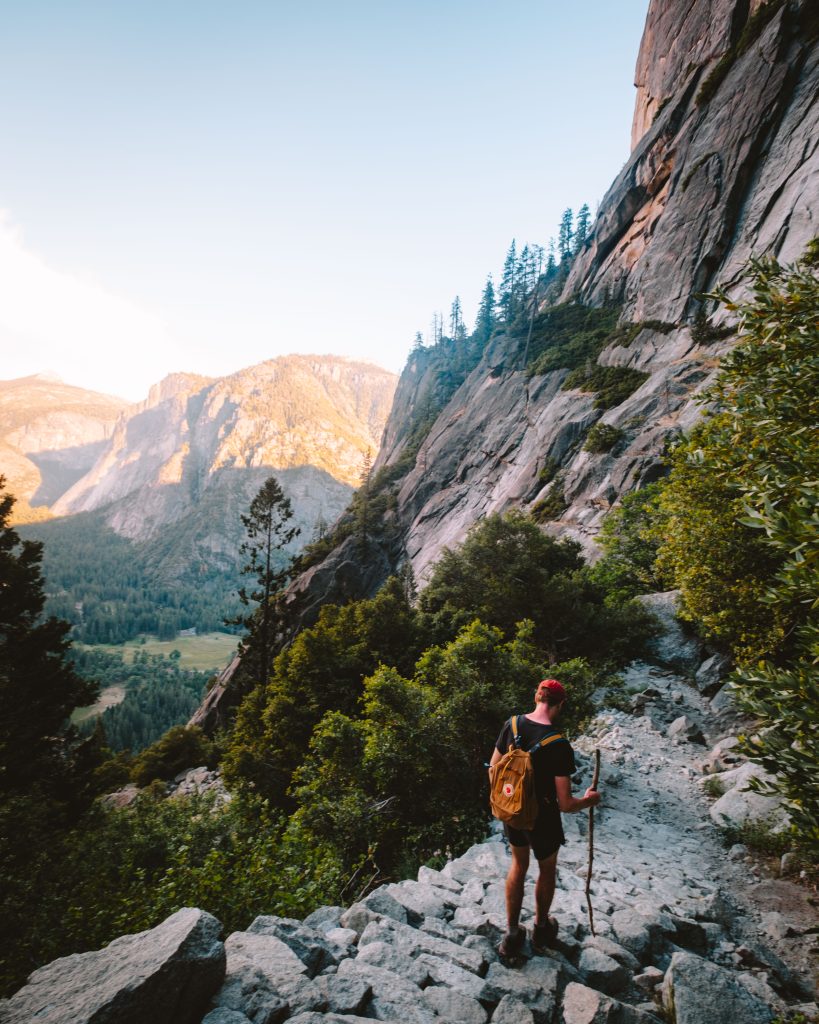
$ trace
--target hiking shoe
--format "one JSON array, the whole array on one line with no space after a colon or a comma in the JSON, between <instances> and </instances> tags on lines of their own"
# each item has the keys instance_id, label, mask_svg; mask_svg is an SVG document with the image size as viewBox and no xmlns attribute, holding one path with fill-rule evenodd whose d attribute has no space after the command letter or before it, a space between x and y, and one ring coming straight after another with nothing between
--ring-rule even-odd
<instances>
[{"instance_id":1,"label":"hiking shoe","mask_svg":"<svg viewBox=\"0 0 819 1024\"><path fill-rule=\"evenodd\" d=\"M501 957L506 958L512 958L519 954L522 948L526 938L526 929L522 927L518 927L515 933L507 932L498 947L498 951Z\"/></svg>"},{"instance_id":2,"label":"hiking shoe","mask_svg":"<svg viewBox=\"0 0 819 1024\"><path fill-rule=\"evenodd\" d=\"M532 943L534 950L540 952L549 947L553 947L557 938L558 930L558 922L554 917L550 917L546 925L541 925L535 924L532 939Z\"/></svg>"}]
</instances>

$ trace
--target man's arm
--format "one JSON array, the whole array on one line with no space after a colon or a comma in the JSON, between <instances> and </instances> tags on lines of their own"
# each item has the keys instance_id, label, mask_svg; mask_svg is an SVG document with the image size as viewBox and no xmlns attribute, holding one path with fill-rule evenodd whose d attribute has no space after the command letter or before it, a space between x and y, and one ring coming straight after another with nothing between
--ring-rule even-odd
<instances>
[{"instance_id":1,"label":"man's arm","mask_svg":"<svg viewBox=\"0 0 819 1024\"><path fill-rule=\"evenodd\" d=\"M598 791L588 788L582 798L576 798L572 795L571 784L571 778L567 776L555 776L555 783L558 805L561 812L566 813L574 813L589 807L595 806L600 803L601 795Z\"/></svg>"},{"instance_id":2,"label":"man's arm","mask_svg":"<svg viewBox=\"0 0 819 1024\"><path fill-rule=\"evenodd\" d=\"M494 748L492 756L490 762L490 767L495 765L499 761L503 755L497 748Z\"/></svg>"}]
</instances>

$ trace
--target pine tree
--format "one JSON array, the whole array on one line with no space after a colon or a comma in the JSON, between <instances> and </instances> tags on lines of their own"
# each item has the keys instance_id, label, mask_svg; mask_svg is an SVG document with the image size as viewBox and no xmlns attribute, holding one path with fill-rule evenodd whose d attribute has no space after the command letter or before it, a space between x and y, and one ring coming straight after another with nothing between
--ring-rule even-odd
<instances>
[{"instance_id":1,"label":"pine tree","mask_svg":"<svg viewBox=\"0 0 819 1024\"><path fill-rule=\"evenodd\" d=\"M572 258L574 233L573 228L573 213L571 209L567 208L562 216L559 228L558 241L558 249L562 268L568 268Z\"/></svg>"},{"instance_id":2,"label":"pine tree","mask_svg":"<svg viewBox=\"0 0 819 1024\"><path fill-rule=\"evenodd\" d=\"M476 346L482 350L490 338L496 324L495 295L492 278L489 274L481 299L476 319L473 339Z\"/></svg>"},{"instance_id":3,"label":"pine tree","mask_svg":"<svg viewBox=\"0 0 819 1024\"><path fill-rule=\"evenodd\" d=\"M460 343L464 341L466 333L462 312L460 297L456 295L451 307L450 318L450 336L456 343Z\"/></svg>"},{"instance_id":4,"label":"pine tree","mask_svg":"<svg viewBox=\"0 0 819 1024\"><path fill-rule=\"evenodd\" d=\"M424 349L424 345L423 336L421 331L416 331L415 335L412 349L412 353L416 353Z\"/></svg>"},{"instance_id":5,"label":"pine tree","mask_svg":"<svg viewBox=\"0 0 819 1024\"><path fill-rule=\"evenodd\" d=\"M506 323L510 323L515 313L515 294L517 266L516 242L513 238L504 262L500 289L499 306L502 317Z\"/></svg>"},{"instance_id":6,"label":"pine tree","mask_svg":"<svg viewBox=\"0 0 819 1024\"><path fill-rule=\"evenodd\" d=\"M42 546L41 542L21 541L16 531L9 525L15 498L4 491L6 479L0 475L0 705L3 711L0 721L0 794L26 794L40 784L46 784L52 797L58 789L71 798L70 789L76 782L78 743L67 721L74 708L92 703L96 694L96 686L80 678L67 660L69 624L54 618L42 619L45 598L41 568Z\"/></svg>"},{"instance_id":7,"label":"pine tree","mask_svg":"<svg viewBox=\"0 0 819 1024\"><path fill-rule=\"evenodd\" d=\"M363 458L359 489L356 495L357 509L357 526L359 543L362 555L366 553L371 533L371 494L372 472L372 453L369 447L365 451Z\"/></svg>"},{"instance_id":8,"label":"pine tree","mask_svg":"<svg viewBox=\"0 0 819 1024\"><path fill-rule=\"evenodd\" d=\"M575 228L574 244L573 249L575 255L581 250L588 236L591 217L588 205L584 203L578 212Z\"/></svg>"},{"instance_id":9,"label":"pine tree","mask_svg":"<svg viewBox=\"0 0 819 1024\"><path fill-rule=\"evenodd\" d=\"M555 276L557 271L556 248L555 238L550 238L548 248L545 275L547 281L550 281Z\"/></svg>"},{"instance_id":10,"label":"pine tree","mask_svg":"<svg viewBox=\"0 0 819 1024\"><path fill-rule=\"evenodd\" d=\"M243 645L245 675L250 674L263 683L268 677L275 637L274 631L277 619L276 598L287 582L290 572L290 562L281 568L282 550L301 533L298 527L288 525L293 516L292 506L275 477L271 476L265 482L251 503L248 514L240 516L247 533L247 539L240 547L241 552L248 560L241 573L254 577L258 588L249 593L244 587L239 590L239 598L245 607L257 602L259 608L252 613L233 621L249 628L249 634Z\"/></svg>"}]
</instances>

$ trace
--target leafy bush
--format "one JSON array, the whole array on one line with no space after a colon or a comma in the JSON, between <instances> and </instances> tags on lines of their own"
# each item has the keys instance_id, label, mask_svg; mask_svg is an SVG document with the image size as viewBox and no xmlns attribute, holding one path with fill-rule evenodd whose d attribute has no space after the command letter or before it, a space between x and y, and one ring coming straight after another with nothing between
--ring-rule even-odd
<instances>
[{"instance_id":1,"label":"leafy bush","mask_svg":"<svg viewBox=\"0 0 819 1024\"><path fill-rule=\"evenodd\" d=\"M155 780L169 780L182 771L192 767L205 765L211 767L215 765L217 758L217 751L214 745L197 726L188 727L179 725L172 728L162 737L143 751L134 759L131 773L132 781L142 788Z\"/></svg>"},{"instance_id":2,"label":"leafy bush","mask_svg":"<svg viewBox=\"0 0 819 1024\"><path fill-rule=\"evenodd\" d=\"M596 364L579 367L570 373L563 382L562 389L567 390L577 389L583 391L596 393L594 408L605 410L619 405L636 390L648 378L648 374L625 367L613 366L600 366Z\"/></svg>"},{"instance_id":3,"label":"leafy bush","mask_svg":"<svg viewBox=\"0 0 819 1024\"><path fill-rule=\"evenodd\" d=\"M517 623L529 618L535 622L534 642L551 663L583 655L595 663L623 664L635 656L651 631L650 618L635 604L609 601L607 588L597 583L582 558L580 545L570 540L558 541L542 532L532 519L516 511L505 516L493 515L474 527L459 550L445 550L419 600L422 630L434 641L444 642L474 618L501 629L507 638L513 636Z\"/></svg>"},{"instance_id":4,"label":"leafy bush","mask_svg":"<svg viewBox=\"0 0 819 1024\"><path fill-rule=\"evenodd\" d=\"M625 435L624 431L612 425L600 423L596 423L591 427L584 444L584 450L593 454L605 453L610 451L622 440Z\"/></svg>"},{"instance_id":5,"label":"leafy bush","mask_svg":"<svg viewBox=\"0 0 819 1024\"><path fill-rule=\"evenodd\" d=\"M631 322L618 326L609 336L606 342L607 346L614 345L621 347L629 347L643 330L652 330L666 335L676 328L676 324L653 319L643 321Z\"/></svg>"},{"instance_id":6,"label":"leafy bush","mask_svg":"<svg viewBox=\"0 0 819 1024\"><path fill-rule=\"evenodd\" d=\"M792 838L789 832L776 830L770 821L762 819L749 819L740 825L732 825L722 829L722 838L726 845L741 844L756 852L770 856L781 857L791 846Z\"/></svg>"},{"instance_id":7,"label":"leafy bush","mask_svg":"<svg viewBox=\"0 0 819 1024\"><path fill-rule=\"evenodd\" d=\"M588 307L575 302L552 306L535 318L529 350L530 354L526 370L529 376L566 368L570 369L580 366L589 359L594 360L607 344L616 324L621 310L620 306Z\"/></svg>"},{"instance_id":8,"label":"leafy bush","mask_svg":"<svg viewBox=\"0 0 819 1024\"><path fill-rule=\"evenodd\" d=\"M704 793L713 799L717 799L723 795L725 791L725 785L718 775L712 775L705 780L702 788Z\"/></svg>"},{"instance_id":9,"label":"leafy bush","mask_svg":"<svg viewBox=\"0 0 819 1024\"><path fill-rule=\"evenodd\" d=\"M547 456L543 461L542 465L539 471L537 480L540 487L545 486L555 478L559 468L559 464L554 458Z\"/></svg>"},{"instance_id":10,"label":"leafy bush","mask_svg":"<svg viewBox=\"0 0 819 1024\"><path fill-rule=\"evenodd\" d=\"M449 847L454 853L485 834L488 789L485 766L501 726L510 713L531 709L535 686L546 670L535 644L532 622L521 623L508 643L500 630L476 620L463 627L452 642L428 649L417 662L412 677L406 677L384 665L365 681L362 716L357 719L335 713L325 717L314 733L307 759L294 775L294 795L300 806L293 819L313 837L316 845L328 844L349 871L365 858L379 877L416 872L418 865ZM571 696L568 718L561 725L570 731L592 712L591 694L607 676L605 671L579 658L548 668L563 680Z\"/></svg>"},{"instance_id":11,"label":"leafy bush","mask_svg":"<svg viewBox=\"0 0 819 1024\"><path fill-rule=\"evenodd\" d=\"M625 600L640 594L663 590L665 581L658 576L656 566L657 549L659 542L656 535L658 514L657 507L658 495L664 484L660 481L624 495L618 505L610 511L604 520L597 541L605 554L592 568L593 578L611 594Z\"/></svg>"},{"instance_id":12,"label":"leafy bush","mask_svg":"<svg viewBox=\"0 0 819 1024\"><path fill-rule=\"evenodd\" d=\"M739 668L733 677L740 706L759 720L756 736L747 742L745 751L777 777L776 788L785 798L802 845L819 858L819 683L815 668L819 650L819 623L816 598L819 589L819 448L815 442L819 411L819 281L809 264L785 269L772 260L751 263L752 298L738 305L719 296L740 320L740 342L725 359L714 386L702 396L710 411L706 421L671 455L671 475L658 500L658 567L682 592L684 614L710 638L730 650Z\"/></svg>"},{"instance_id":13,"label":"leafy bush","mask_svg":"<svg viewBox=\"0 0 819 1024\"><path fill-rule=\"evenodd\" d=\"M0 880L4 893L0 919L4 940L0 971L0 992L9 993L20 985L31 970L57 957L100 947L122 933L149 929L183 906L202 906L217 916L227 932L245 928L261 912L300 917L323 904L337 902L345 879L326 848L317 850L296 829L275 816L261 800L236 800L224 807L208 796L155 800L148 793L126 810L107 810L96 806L67 833L50 834L48 842L37 843L38 830L28 837L29 847L25 864L14 872L6 859L0 855ZM5 807L0 812L0 824L5 824Z\"/></svg>"},{"instance_id":14,"label":"leafy bush","mask_svg":"<svg viewBox=\"0 0 819 1024\"><path fill-rule=\"evenodd\" d=\"M557 474L554 478L550 489L547 495L535 503L531 508L530 514L535 522L542 523L559 519L567 509L569 504L565 496L563 485L563 474Z\"/></svg>"}]
</instances>

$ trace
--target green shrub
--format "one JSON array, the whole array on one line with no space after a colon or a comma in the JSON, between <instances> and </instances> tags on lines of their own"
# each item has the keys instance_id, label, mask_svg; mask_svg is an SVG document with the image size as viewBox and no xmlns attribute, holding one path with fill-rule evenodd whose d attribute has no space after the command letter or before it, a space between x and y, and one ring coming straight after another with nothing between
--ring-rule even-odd
<instances>
[{"instance_id":1,"label":"green shrub","mask_svg":"<svg viewBox=\"0 0 819 1024\"><path fill-rule=\"evenodd\" d=\"M561 517L568 507L568 502L563 491L563 474L557 474L554 478L550 489L547 495L532 506L530 512L533 519L539 523L557 520Z\"/></svg>"},{"instance_id":2,"label":"green shrub","mask_svg":"<svg viewBox=\"0 0 819 1024\"><path fill-rule=\"evenodd\" d=\"M667 334L676 328L676 324L653 319L644 321L628 322L617 327L607 338L606 345L616 345L620 347L629 347L644 329L656 331L660 333Z\"/></svg>"},{"instance_id":3,"label":"green shrub","mask_svg":"<svg viewBox=\"0 0 819 1024\"><path fill-rule=\"evenodd\" d=\"M742 844L752 851L770 856L780 857L792 847L793 837L790 831L776 831L773 825L770 821L762 819L749 819L741 825L733 825L722 829L723 842L727 845Z\"/></svg>"},{"instance_id":4,"label":"green shrub","mask_svg":"<svg viewBox=\"0 0 819 1024\"><path fill-rule=\"evenodd\" d=\"M562 389L567 390L577 389L583 391L596 393L594 408L605 410L619 405L636 390L648 378L648 374L625 367L613 366L602 366L596 364L580 367L572 371L563 382Z\"/></svg>"},{"instance_id":5,"label":"green shrub","mask_svg":"<svg viewBox=\"0 0 819 1024\"><path fill-rule=\"evenodd\" d=\"M819 281L810 263L785 268L770 260L750 263L751 298L739 305L717 295L739 319L740 340L724 360L715 382L701 397L708 406L707 418L670 454L671 474L659 497L656 530L659 572L682 594L682 612L707 637L730 651L738 667L732 679L740 708L757 718L756 734L746 742L744 751L776 777L776 790L784 797L797 830L798 845L819 859L819 683L816 673L819 632L816 597L819 592L819 448L814 441L819 414Z\"/></svg>"},{"instance_id":6,"label":"green shrub","mask_svg":"<svg viewBox=\"0 0 819 1024\"><path fill-rule=\"evenodd\" d=\"M609 338L614 330L621 310L620 306L587 307L576 302L552 306L535 318L529 350L529 361L526 369L529 376L566 368L571 369L584 364L587 359L594 360L607 344Z\"/></svg>"},{"instance_id":7,"label":"green shrub","mask_svg":"<svg viewBox=\"0 0 819 1024\"><path fill-rule=\"evenodd\" d=\"M200 906L217 916L227 932L246 928L257 914L301 917L325 903L337 903L345 878L326 848L318 849L294 828L273 814L261 800L236 800L221 806L210 796L157 799L147 792L128 810L93 808L69 833L52 835L48 843L31 845L23 870L10 875L7 860L0 855L0 880L4 893L0 914L4 942L0 962L0 992L12 993L33 969L60 956L98 948L120 935L154 927L182 906ZM7 810L0 810L0 826Z\"/></svg>"},{"instance_id":8,"label":"green shrub","mask_svg":"<svg viewBox=\"0 0 819 1024\"><path fill-rule=\"evenodd\" d=\"M657 499L663 485L662 480L623 496L619 504L609 512L604 521L597 541L605 554L594 565L591 571L595 579L619 600L626 600L639 594L653 592L664 589L664 580L658 576L655 564L659 542L656 535L658 524Z\"/></svg>"},{"instance_id":9,"label":"green shrub","mask_svg":"<svg viewBox=\"0 0 819 1024\"><path fill-rule=\"evenodd\" d=\"M557 473L559 468L559 464L554 458L547 456L544 460L538 475L537 481L540 486L544 487L553 480Z\"/></svg>"},{"instance_id":10,"label":"green shrub","mask_svg":"<svg viewBox=\"0 0 819 1024\"><path fill-rule=\"evenodd\" d=\"M725 790L724 782L720 779L718 775L711 775L703 782L703 792L708 796L715 799L719 798L724 794Z\"/></svg>"},{"instance_id":11,"label":"green shrub","mask_svg":"<svg viewBox=\"0 0 819 1024\"><path fill-rule=\"evenodd\" d=\"M625 435L624 431L612 425L600 423L596 423L591 427L584 444L584 450L593 454L597 454L609 452L622 440Z\"/></svg>"},{"instance_id":12,"label":"green shrub","mask_svg":"<svg viewBox=\"0 0 819 1024\"><path fill-rule=\"evenodd\" d=\"M201 766L213 767L217 759L217 752L215 746L197 726L180 726L172 728L153 744L140 753L134 760L131 770L131 778L136 785L143 787L155 780L169 780L185 769Z\"/></svg>"}]
</instances>

